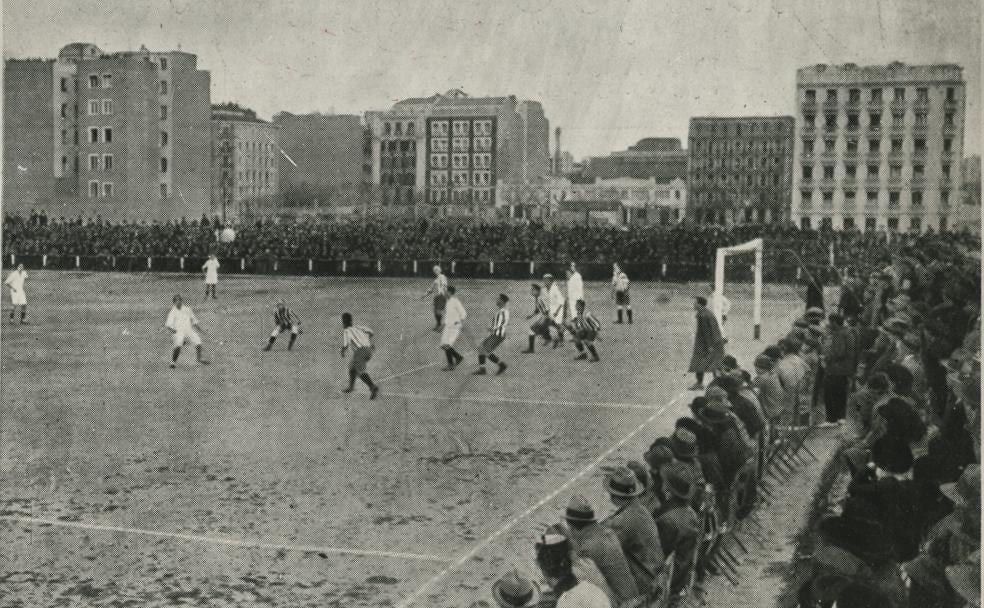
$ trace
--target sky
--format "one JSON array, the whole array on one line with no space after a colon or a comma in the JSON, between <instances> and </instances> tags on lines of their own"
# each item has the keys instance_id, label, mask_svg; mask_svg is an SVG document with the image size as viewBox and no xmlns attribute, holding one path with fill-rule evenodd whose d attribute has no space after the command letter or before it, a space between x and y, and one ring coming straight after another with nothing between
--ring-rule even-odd
<instances>
[{"instance_id":1,"label":"sky","mask_svg":"<svg viewBox=\"0 0 984 608\"><path fill-rule=\"evenodd\" d=\"M956 63L963 66L968 91L965 154L981 153L981 0L815 0L538 0L346 0L342 1L170 0L2 0L4 57L54 57L67 42L92 41L105 51L178 49L197 54L199 68L211 71L212 102L236 101L269 118L278 111L356 113L387 108L396 100L461 88L472 96L509 94L540 101L552 125L563 128L563 148L578 158L623 149L644 137L679 137L686 143L689 117L794 114L795 69L818 63L886 64L897 59L908 63Z\"/></svg>"}]
</instances>

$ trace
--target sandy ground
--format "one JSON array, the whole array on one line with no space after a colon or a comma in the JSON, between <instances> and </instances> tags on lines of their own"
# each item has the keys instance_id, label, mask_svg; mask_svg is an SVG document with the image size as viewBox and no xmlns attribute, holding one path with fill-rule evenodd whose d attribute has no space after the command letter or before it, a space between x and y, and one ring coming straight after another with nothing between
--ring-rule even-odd
<instances>
[{"instance_id":1,"label":"sandy ground","mask_svg":"<svg viewBox=\"0 0 984 608\"><path fill-rule=\"evenodd\" d=\"M37 272L28 283L32 325L3 327L0 434L0 596L8 606L396 606L413 599L421 606L462 606L487 597L490 583L509 566L534 574L531 539L557 517L573 492L586 493L602 516L612 508L603 497L598 466L637 456L683 412L689 396L673 401L693 380L685 375L694 326L690 297L707 286L637 285L632 289L637 324L617 327L606 286L589 284L587 298L604 324L600 363L574 362L572 346L522 356L526 331L522 318L529 309L528 283L462 281L459 286L471 330L461 341L462 352L471 351L493 318L495 296L502 290L512 298L513 326L499 352L511 366L504 377L476 377L474 355L454 374L443 371L424 281L239 278L221 281L218 301L202 303L199 279L176 276ZM346 364L340 357L340 313L347 309L376 331L378 348L369 370L383 385L383 397L371 403L361 385L354 395L342 395ZM175 292L182 292L206 328L206 354L214 364L198 367L187 348L177 370L168 369L169 336L159 331ZM730 348L746 365L764 344L751 341L750 306L740 287L731 294ZM283 296L303 319L304 333L291 353L281 337L271 354L259 351L271 329L273 304ZM765 291L763 338L775 339L801 308L792 289L780 286ZM60 526L42 525L28 518L61 522Z\"/></svg>"}]
</instances>

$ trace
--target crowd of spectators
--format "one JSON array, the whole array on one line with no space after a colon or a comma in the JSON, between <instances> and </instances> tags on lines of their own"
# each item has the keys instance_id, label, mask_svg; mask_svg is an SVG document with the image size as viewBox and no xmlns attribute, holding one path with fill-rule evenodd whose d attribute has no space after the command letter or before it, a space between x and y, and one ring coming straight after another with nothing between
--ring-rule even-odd
<instances>
[{"instance_id":1,"label":"crowd of spectators","mask_svg":"<svg viewBox=\"0 0 984 608\"><path fill-rule=\"evenodd\" d=\"M944 242L947 246L975 250L980 248L979 238L968 234L924 235L819 231L806 231L780 225L700 226L591 227L580 225L553 225L536 222L516 223L479 223L447 219L392 222L381 220L302 220L286 222L262 221L232 226L237 238L225 244L216 237L221 226L205 217L199 220L161 223L112 223L99 218L52 219L35 214L29 217L7 215L4 219L3 251L20 255L52 255L170 257L185 256L203 258L214 252L220 257L254 258L261 256L283 259L377 260L536 261L577 260L581 263L620 261L626 263L662 260L674 264L708 265L717 247L737 244L760 236L768 239L770 251L792 250L806 266L822 267L828 263L831 246L836 254L835 265L844 260L878 259L902 245L925 250L925 244Z\"/></svg>"}]
</instances>

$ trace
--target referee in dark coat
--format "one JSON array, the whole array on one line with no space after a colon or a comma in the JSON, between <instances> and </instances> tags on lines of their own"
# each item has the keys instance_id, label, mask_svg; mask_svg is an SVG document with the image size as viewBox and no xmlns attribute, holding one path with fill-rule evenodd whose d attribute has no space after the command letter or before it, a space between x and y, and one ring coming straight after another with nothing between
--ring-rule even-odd
<instances>
[{"instance_id":1,"label":"referee in dark coat","mask_svg":"<svg viewBox=\"0 0 984 608\"><path fill-rule=\"evenodd\" d=\"M724 355L724 340L715 315L707 307L707 299L699 295L695 300L694 307L696 311L696 331L693 352L688 371L696 375L696 382L689 390L699 390L704 388L703 381L705 372L713 372L719 368Z\"/></svg>"}]
</instances>

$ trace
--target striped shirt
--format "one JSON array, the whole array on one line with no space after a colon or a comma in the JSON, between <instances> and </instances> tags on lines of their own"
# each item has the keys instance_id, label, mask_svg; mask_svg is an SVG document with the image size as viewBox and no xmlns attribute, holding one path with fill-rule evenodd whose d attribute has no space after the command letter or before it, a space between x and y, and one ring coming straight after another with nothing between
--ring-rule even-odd
<instances>
[{"instance_id":1,"label":"striped shirt","mask_svg":"<svg viewBox=\"0 0 984 608\"><path fill-rule=\"evenodd\" d=\"M549 310L546 304L541 296L535 296L533 311L531 311L535 314L539 314L545 317L549 317Z\"/></svg>"},{"instance_id":2,"label":"striped shirt","mask_svg":"<svg viewBox=\"0 0 984 608\"><path fill-rule=\"evenodd\" d=\"M586 330L594 332L598 332L601 326L598 320L589 312L585 311L583 314L575 317L571 321L571 325L575 331L579 331Z\"/></svg>"},{"instance_id":3,"label":"striped shirt","mask_svg":"<svg viewBox=\"0 0 984 608\"><path fill-rule=\"evenodd\" d=\"M448 282L447 278L443 273L438 275L433 282L431 290L433 292L437 295L447 297Z\"/></svg>"},{"instance_id":4,"label":"striped shirt","mask_svg":"<svg viewBox=\"0 0 984 608\"><path fill-rule=\"evenodd\" d=\"M292 327L300 323L299 317L295 314L286 306L283 308L277 308L274 314L275 325L276 324L281 327Z\"/></svg>"},{"instance_id":5,"label":"striped shirt","mask_svg":"<svg viewBox=\"0 0 984 608\"><path fill-rule=\"evenodd\" d=\"M372 330L363 326L348 326L343 331L343 347L347 349L350 345L355 348L366 348L372 346L371 338L373 334Z\"/></svg>"},{"instance_id":6,"label":"striped shirt","mask_svg":"<svg viewBox=\"0 0 984 608\"><path fill-rule=\"evenodd\" d=\"M625 273L621 271L613 274L612 284L613 288L617 291L622 292L628 291L630 282L629 279Z\"/></svg>"},{"instance_id":7,"label":"striped shirt","mask_svg":"<svg viewBox=\"0 0 984 608\"><path fill-rule=\"evenodd\" d=\"M507 308L500 308L495 316L494 325L492 331L493 335L501 338L505 338L505 331L509 322L510 314Z\"/></svg>"}]
</instances>

